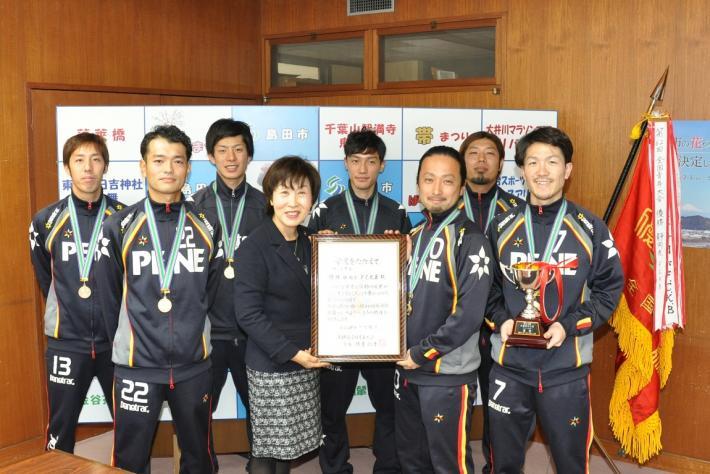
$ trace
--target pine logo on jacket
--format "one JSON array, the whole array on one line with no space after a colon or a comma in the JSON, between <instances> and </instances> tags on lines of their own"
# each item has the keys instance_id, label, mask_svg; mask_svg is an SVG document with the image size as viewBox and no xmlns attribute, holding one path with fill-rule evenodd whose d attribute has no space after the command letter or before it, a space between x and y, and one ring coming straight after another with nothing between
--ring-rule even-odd
<instances>
[{"instance_id":1,"label":"pine logo on jacket","mask_svg":"<svg viewBox=\"0 0 710 474\"><path fill-rule=\"evenodd\" d=\"M195 233L192 226L186 225L182 235L174 270L174 274L179 274L183 271L190 273L199 273L205 271L209 256L205 248L197 248L195 241ZM151 275L159 275L159 272L155 252L155 250L133 250L130 254L132 261L131 267L133 276L139 276L143 274L143 269L150 268Z\"/></svg>"}]
</instances>

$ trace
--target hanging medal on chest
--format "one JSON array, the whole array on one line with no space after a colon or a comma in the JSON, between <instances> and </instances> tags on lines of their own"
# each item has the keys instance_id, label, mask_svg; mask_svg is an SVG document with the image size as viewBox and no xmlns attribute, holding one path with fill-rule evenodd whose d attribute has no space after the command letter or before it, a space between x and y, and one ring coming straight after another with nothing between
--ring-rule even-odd
<instances>
[{"instance_id":1,"label":"hanging medal on chest","mask_svg":"<svg viewBox=\"0 0 710 474\"><path fill-rule=\"evenodd\" d=\"M168 313L172 308L172 304L171 300L167 296L169 292L164 292L162 297L158 302L157 308L163 313Z\"/></svg>"},{"instance_id":2,"label":"hanging medal on chest","mask_svg":"<svg viewBox=\"0 0 710 474\"><path fill-rule=\"evenodd\" d=\"M84 253L80 227L75 206L71 195L68 199L68 205L70 216L70 222L74 231L73 233L76 250L77 260L79 271L79 279L82 284L77 291L79 297L83 299L89 299L92 293L91 289L87 284L90 271L94 260L94 256L99 238L102 224L107 206L105 196L101 201L94 224L86 253Z\"/></svg>"},{"instance_id":3,"label":"hanging medal on chest","mask_svg":"<svg viewBox=\"0 0 710 474\"><path fill-rule=\"evenodd\" d=\"M239 201L236 212L232 219L233 224L231 234L227 225L225 211L218 192L216 181L213 181L212 185L218 217L222 231L222 244L225 251L225 258L227 265L223 272L225 278L231 280L235 278L236 274L233 264L234 260L234 255L238 240L239 230L243 216L246 201L246 197L249 187L248 183L244 182L244 192Z\"/></svg>"},{"instance_id":4,"label":"hanging medal on chest","mask_svg":"<svg viewBox=\"0 0 710 474\"><path fill-rule=\"evenodd\" d=\"M85 284L81 286L78 290L78 295L83 299L89 299L92 293L91 289L86 285L86 282L83 283Z\"/></svg>"},{"instance_id":5,"label":"hanging medal on chest","mask_svg":"<svg viewBox=\"0 0 710 474\"><path fill-rule=\"evenodd\" d=\"M227 259L228 265L224 270L224 277L230 280L235 278L235 270L233 264L233 259L229 258L231 259Z\"/></svg>"},{"instance_id":6,"label":"hanging medal on chest","mask_svg":"<svg viewBox=\"0 0 710 474\"><path fill-rule=\"evenodd\" d=\"M186 217L185 205L183 204L180 208L177 225L168 257L168 261L165 265L161 242L154 214L150 200L146 198L144 201L144 207L151 237L155 253L155 257L159 273L160 285L162 297L158 299L157 307L160 312L167 313L171 311L173 305L168 296L170 292L170 286L174 273L174 269L177 259L178 252L185 225Z\"/></svg>"}]
</instances>

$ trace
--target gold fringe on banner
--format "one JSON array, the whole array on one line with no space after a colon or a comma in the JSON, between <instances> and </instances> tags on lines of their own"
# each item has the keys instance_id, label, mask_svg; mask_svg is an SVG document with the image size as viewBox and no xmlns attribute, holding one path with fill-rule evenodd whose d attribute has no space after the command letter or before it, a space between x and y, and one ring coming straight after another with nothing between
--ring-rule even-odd
<instances>
[{"instance_id":1,"label":"gold fringe on banner","mask_svg":"<svg viewBox=\"0 0 710 474\"><path fill-rule=\"evenodd\" d=\"M633 421L629 400L638 394L649 382L656 367L660 366L669 367L672 347L672 338L668 344L668 352L659 357L659 353L652 350L652 335L644 325L631 313L624 294L610 322L618 336L620 348L626 358L617 371L609 409L610 426L615 437L620 443L624 451L640 463L645 463L662 449L660 438L662 429L660 417L657 411L636 426Z\"/></svg>"},{"instance_id":2,"label":"gold fringe on banner","mask_svg":"<svg viewBox=\"0 0 710 474\"><path fill-rule=\"evenodd\" d=\"M661 337L658 349L658 370L660 381L660 388L664 388L672 370L672 353L674 345L675 329L667 329L661 332Z\"/></svg>"},{"instance_id":3,"label":"gold fringe on banner","mask_svg":"<svg viewBox=\"0 0 710 474\"><path fill-rule=\"evenodd\" d=\"M652 335L649 331L633 314L628 306L625 296L622 294L618 307L608 322L613 328L618 337L618 343L620 349L626 358L626 362L630 362L640 374L643 379L638 381L640 385L636 387L631 394L631 396L637 394L640 390L650 379L656 364L653 349Z\"/></svg>"}]
</instances>

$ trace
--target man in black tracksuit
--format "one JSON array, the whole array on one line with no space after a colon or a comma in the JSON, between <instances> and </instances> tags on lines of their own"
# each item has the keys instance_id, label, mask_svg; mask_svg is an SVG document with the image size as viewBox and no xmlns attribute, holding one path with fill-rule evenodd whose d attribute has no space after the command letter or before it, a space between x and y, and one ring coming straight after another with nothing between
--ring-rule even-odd
<instances>
[{"instance_id":1,"label":"man in black tracksuit","mask_svg":"<svg viewBox=\"0 0 710 474\"><path fill-rule=\"evenodd\" d=\"M221 392L229 372L247 412L246 426L248 438L251 444L251 431L249 423L249 404L245 361L246 335L237 325L234 306L233 287L235 273L233 261L241 242L264 220L266 204L263 194L248 184L245 178L247 167L254 153L253 140L249 127L246 123L229 119L219 119L211 125L206 136L206 146L209 159L216 167L216 179L208 186L197 192L193 197L196 207L206 213L212 222L219 221L222 232L222 247L225 252L225 266L222 272L215 301L209 312L212 348L211 358L213 379L212 397L213 411L217 408ZM217 457L213 450L213 461L217 467Z\"/></svg>"},{"instance_id":2,"label":"man in black tracksuit","mask_svg":"<svg viewBox=\"0 0 710 474\"><path fill-rule=\"evenodd\" d=\"M553 127L541 127L523 137L516 146L516 163L521 167L529 192L528 202L494 219L490 229L490 242L494 249L496 276L489 302L487 322L494 331L491 341L494 366L491 371L488 406L494 473L519 473L523 467L526 443L534 427L536 415L541 420L558 473L588 473L589 450L593 435L589 394L589 366L592 360L593 330L606 322L617 305L623 286L623 273L611 234L603 222L585 209L565 199L562 189L572 170L572 143L565 133ZM510 270L511 265L526 261L547 262L561 275L561 294L554 277L547 286L540 312L552 322L544 326L547 348L508 347L507 342L513 328L513 320L525 307L524 293L514 285Z\"/></svg>"},{"instance_id":3,"label":"man in black tracksuit","mask_svg":"<svg viewBox=\"0 0 710 474\"><path fill-rule=\"evenodd\" d=\"M468 136L461 145L460 152L466 161L467 179L464 195L465 209L467 217L478 225L481 231L486 234L488 230L490 223L495 216L519 205L521 201L513 195L507 192L497 185L497 180L501 173L504 162L505 151L502 141L495 135L485 131L479 131ZM483 474L490 474L490 449L489 426L487 410L489 375L493 362L491 357L490 344L491 331L487 325L483 323L480 333L479 346L481 357L481 364L478 370L478 381L481 394L483 410L483 424L482 449L484 458L486 462L482 470Z\"/></svg>"},{"instance_id":4,"label":"man in black tracksuit","mask_svg":"<svg viewBox=\"0 0 710 474\"><path fill-rule=\"evenodd\" d=\"M114 431L113 466L140 473L149 472L151 447L162 404L168 400L181 451L180 473L213 473L209 439L209 425L211 417L210 326L207 316L224 264L218 223L210 221L182 196L181 191L187 175L192 147L189 138L175 126L161 126L146 134L141 145L141 170L147 182L148 197L112 216L104 224L104 236L110 242L107 256L97 262L96 277L100 285L104 315L113 343L113 361L116 365L114 383Z\"/></svg>"},{"instance_id":5,"label":"man in black tracksuit","mask_svg":"<svg viewBox=\"0 0 710 474\"><path fill-rule=\"evenodd\" d=\"M411 232L413 250L409 267L407 337L408 352L406 359L400 362L395 376L396 438L398 453L403 472L410 473L434 472L439 473L474 472L473 458L468 436L476 390L477 369L480 363L478 340L491 281L492 263L489 244L477 226L466 217L460 197L463 191L466 173L464 160L454 148L438 146L427 151L420 161L417 176L418 189L426 220Z\"/></svg>"},{"instance_id":6,"label":"man in black tracksuit","mask_svg":"<svg viewBox=\"0 0 710 474\"><path fill-rule=\"evenodd\" d=\"M352 400L360 371L367 382L369 398L376 412L373 452L376 458L372 472L385 473L400 473L394 439L394 402L392 390L393 365L384 363L336 365L330 370L321 370L321 406L324 437L319 454L321 471L328 474L353 472L353 466L348 463L349 451L347 428L345 420L347 410ZM347 190L322 202L314 211L308 226L313 232L332 232L342 234L383 234L387 229L407 234L411 227L406 211L400 204L377 192L377 176L384 170L386 147L382 139L374 131L364 130L349 133L344 146L345 156L344 163L349 175L349 185Z\"/></svg>"},{"instance_id":7,"label":"man in black tracksuit","mask_svg":"<svg viewBox=\"0 0 710 474\"><path fill-rule=\"evenodd\" d=\"M91 380L96 376L102 388L110 410L112 409L111 386L113 376L109 340L96 297L97 287L92 269L93 263L106 248L106 242L99 239L101 222L105 218L123 207L120 203L103 194L101 183L109 162L108 150L102 137L89 133L79 133L66 141L63 151L64 166L72 181L72 190L70 195L41 210L33 217L29 230L31 258L37 279L45 299L44 331L47 338L46 365L49 418L46 431L45 448L74 453L75 430Z\"/></svg>"}]
</instances>

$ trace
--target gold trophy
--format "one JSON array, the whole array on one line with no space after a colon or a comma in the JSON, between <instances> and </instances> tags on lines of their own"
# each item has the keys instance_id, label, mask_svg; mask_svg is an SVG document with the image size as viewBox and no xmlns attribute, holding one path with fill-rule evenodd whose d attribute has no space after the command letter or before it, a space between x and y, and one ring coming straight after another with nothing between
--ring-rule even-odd
<instances>
[{"instance_id":1,"label":"gold trophy","mask_svg":"<svg viewBox=\"0 0 710 474\"><path fill-rule=\"evenodd\" d=\"M505 342L507 346L545 349L548 341L543 337L544 330L539 310L534 306L535 292L541 287L541 280L549 281L551 274L554 274L554 268L542 262L521 262L513 264L510 268L513 279L517 286L525 292L526 307L514 320L514 325L512 333ZM543 276L545 272L549 273Z\"/></svg>"}]
</instances>

